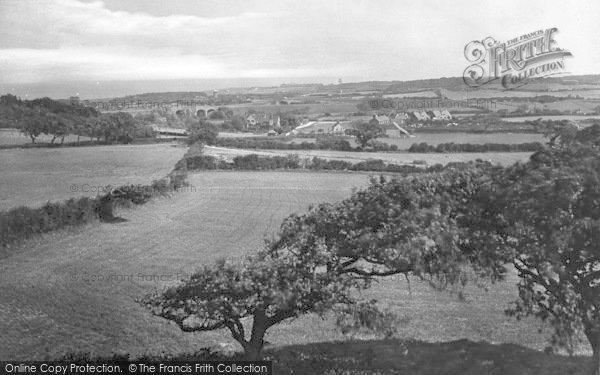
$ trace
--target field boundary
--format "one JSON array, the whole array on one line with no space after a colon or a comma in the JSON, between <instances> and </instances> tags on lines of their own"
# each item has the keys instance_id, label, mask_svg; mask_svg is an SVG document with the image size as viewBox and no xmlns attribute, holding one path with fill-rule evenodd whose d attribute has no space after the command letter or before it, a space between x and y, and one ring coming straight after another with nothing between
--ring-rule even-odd
<instances>
[{"instance_id":1,"label":"field boundary","mask_svg":"<svg viewBox=\"0 0 600 375\"><path fill-rule=\"evenodd\" d=\"M71 226L77 226L85 224L97 219L106 222L118 222L119 218L113 217L113 210L114 206L129 207L133 205L141 205L158 196L166 196L187 186L187 169L178 162L173 170L166 176L158 180L152 181L151 185L125 185L114 188L107 187L108 193L92 198L87 197L73 198L60 202L48 202L41 207L37 208L22 206L13 208L7 211L0 212L0 249L10 247L34 236Z\"/></svg>"}]
</instances>

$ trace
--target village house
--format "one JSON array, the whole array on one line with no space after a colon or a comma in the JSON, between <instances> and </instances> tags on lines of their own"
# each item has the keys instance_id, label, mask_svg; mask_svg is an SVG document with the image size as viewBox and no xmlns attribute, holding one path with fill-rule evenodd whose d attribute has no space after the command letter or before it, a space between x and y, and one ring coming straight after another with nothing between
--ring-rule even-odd
<instances>
[{"instance_id":1,"label":"village house","mask_svg":"<svg viewBox=\"0 0 600 375\"><path fill-rule=\"evenodd\" d=\"M403 112L402 112L394 115L393 118L396 122L400 122L401 123L406 121L409 119L409 115L407 113Z\"/></svg>"},{"instance_id":2,"label":"village house","mask_svg":"<svg viewBox=\"0 0 600 375\"><path fill-rule=\"evenodd\" d=\"M390 125L391 123L391 119L386 115L373 115L372 119L368 122L371 123L373 123L377 125L383 126Z\"/></svg>"},{"instance_id":3,"label":"village house","mask_svg":"<svg viewBox=\"0 0 600 375\"><path fill-rule=\"evenodd\" d=\"M335 125L333 126L332 130L333 134L338 135L345 135L346 128L344 127L340 121L337 121Z\"/></svg>"},{"instance_id":4,"label":"village house","mask_svg":"<svg viewBox=\"0 0 600 375\"><path fill-rule=\"evenodd\" d=\"M437 121L450 120L453 118L452 117L448 110L434 110L432 111L433 115L432 120Z\"/></svg>"},{"instance_id":5,"label":"village house","mask_svg":"<svg viewBox=\"0 0 600 375\"><path fill-rule=\"evenodd\" d=\"M415 136L411 134L405 129L401 126L395 121L393 121L389 124L384 126L385 132L386 135L391 138L396 138L413 137Z\"/></svg>"},{"instance_id":6,"label":"village house","mask_svg":"<svg viewBox=\"0 0 600 375\"><path fill-rule=\"evenodd\" d=\"M246 128L253 128L255 127L257 122L256 120L256 116L255 114L251 114L246 117Z\"/></svg>"},{"instance_id":7,"label":"village house","mask_svg":"<svg viewBox=\"0 0 600 375\"><path fill-rule=\"evenodd\" d=\"M345 135L345 130L351 128L351 126L348 122L334 121L310 121L296 127L293 131L287 134L316 134Z\"/></svg>"},{"instance_id":8,"label":"village house","mask_svg":"<svg viewBox=\"0 0 600 375\"><path fill-rule=\"evenodd\" d=\"M418 121L426 121L430 120L430 116L428 115L426 111L414 111L413 114Z\"/></svg>"},{"instance_id":9,"label":"village house","mask_svg":"<svg viewBox=\"0 0 600 375\"><path fill-rule=\"evenodd\" d=\"M282 127L281 126L280 116L270 113L254 113L246 115L246 128L255 128L261 126L268 126L272 128Z\"/></svg>"}]
</instances>

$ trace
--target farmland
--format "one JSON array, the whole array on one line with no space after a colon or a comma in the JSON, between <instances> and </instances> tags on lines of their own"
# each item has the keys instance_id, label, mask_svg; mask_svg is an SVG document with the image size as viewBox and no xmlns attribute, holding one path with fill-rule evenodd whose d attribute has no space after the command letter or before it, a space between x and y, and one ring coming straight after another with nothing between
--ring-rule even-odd
<instances>
[{"instance_id":1,"label":"farmland","mask_svg":"<svg viewBox=\"0 0 600 375\"><path fill-rule=\"evenodd\" d=\"M37 206L49 201L63 200L84 195L95 196L100 188L109 185L136 184L145 184L165 176L186 151L184 147L166 144L155 145L74 147L30 149L12 149L0 150L0 169L2 176L0 183L0 209L4 210L21 205Z\"/></svg>"},{"instance_id":2,"label":"farmland","mask_svg":"<svg viewBox=\"0 0 600 375\"><path fill-rule=\"evenodd\" d=\"M175 328L156 318L135 303L135 298L182 277L201 265L221 257L240 256L260 246L264 233L273 231L289 213L307 209L310 203L339 200L350 194L352 188L366 185L367 174L313 174L277 173L205 173L192 176L190 180L195 189L177 194L173 199L157 200L135 210L125 210L119 214L129 221L119 225L96 224L83 228L75 233L57 232L26 244L11 257L0 260L0 331L4 332L0 345L0 358L37 358L66 351L85 350L100 353L123 351L134 353L166 350L170 352L189 351L207 344L207 340L224 340L225 335L215 334L200 338L182 334Z\"/></svg>"},{"instance_id":3,"label":"farmland","mask_svg":"<svg viewBox=\"0 0 600 375\"><path fill-rule=\"evenodd\" d=\"M455 133L416 133L414 138L381 138L376 140L397 145L400 150L407 150L412 144L423 142L434 146L443 143L461 143L480 144L491 143L514 144L534 142L546 142L547 140L542 134L532 133L465 133L459 132Z\"/></svg>"},{"instance_id":4,"label":"farmland","mask_svg":"<svg viewBox=\"0 0 600 375\"><path fill-rule=\"evenodd\" d=\"M388 163L403 164L410 164L424 162L429 165L440 164L446 164L452 162L464 162L477 159L488 160L494 164L509 165L519 161L526 161L529 157L531 153L521 152L499 152L477 153L449 153L445 154L423 153L405 153L395 152L391 153L377 152L351 152L320 150L249 150L207 146L204 150L205 154L228 160L230 160L239 155L244 155L255 154L268 156L297 155L301 158L310 158L317 157L329 160L342 160L355 163L371 159L381 159Z\"/></svg>"},{"instance_id":5,"label":"farmland","mask_svg":"<svg viewBox=\"0 0 600 375\"><path fill-rule=\"evenodd\" d=\"M284 217L293 212L302 212L312 203L340 200L349 195L353 188L365 186L369 175L360 173L208 172L189 176L194 189L176 194L173 198L157 200L137 209L119 212L128 221L119 225L93 224L76 230L58 232L30 241L12 255L0 260L0 331L4 332L0 345L0 358L27 359L54 356L67 351L88 351L98 354L125 352L133 354L167 352L171 353L188 352L220 342L232 342L227 332L220 331L202 334L183 334L175 326L152 316L134 301L144 294L172 283L201 266L222 257L240 257L258 248L264 235L273 234ZM364 298L376 298L399 314L408 318L408 323L401 326L399 337L434 341L464 338L494 342L511 342L542 350L546 344L546 336L537 333L538 323L527 320L519 322L505 317L502 311L516 294L514 277L507 282L490 286L489 292L470 286L463 302L456 294L433 292L424 281L412 280L410 288L403 278L387 279L367 293ZM274 347L344 339L329 320L310 315L274 328L267 338Z\"/></svg>"},{"instance_id":6,"label":"farmland","mask_svg":"<svg viewBox=\"0 0 600 375\"><path fill-rule=\"evenodd\" d=\"M547 141L543 134L535 133L477 133L455 132L449 132L447 133L416 133L414 137L397 138L393 137L377 138L376 141L383 142L398 146L398 150L408 150L412 144L423 142L434 146L443 143L461 143L480 144L491 143L514 144L534 142L539 142L543 143ZM289 139L287 136L284 141L290 143L315 142L317 138L295 138ZM244 134L242 133L227 133L223 136L220 132L220 137L235 137L235 134ZM355 148L357 145L353 137L351 137L346 138Z\"/></svg>"},{"instance_id":7,"label":"farmland","mask_svg":"<svg viewBox=\"0 0 600 375\"><path fill-rule=\"evenodd\" d=\"M502 118L502 121L511 122L517 122L534 121L540 118L545 121L549 120L558 121L564 120L575 121L587 120L600 119L600 116L589 116L567 115L551 115L547 116L535 116L513 117L508 117Z\"/></svg>"}]
</instances>

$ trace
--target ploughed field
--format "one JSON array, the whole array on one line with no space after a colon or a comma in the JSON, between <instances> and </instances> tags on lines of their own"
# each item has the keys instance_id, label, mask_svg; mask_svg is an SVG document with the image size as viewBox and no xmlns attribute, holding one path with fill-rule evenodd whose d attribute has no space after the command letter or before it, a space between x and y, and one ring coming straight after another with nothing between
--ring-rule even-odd
<instances>
[{"instance_id":1,"label":"ploughed field","mask_svg":"<svg viewBox=\"0 0 600 375\"><path fill-rule=\"evenodd\" d=\"M338 201L350 195L353 189L367 186L369 177L368 173L339 173L210 171L190 175L191 187L168 198L156 199L143 206L117 212L128 221L117 224L93 223L84 227L50 234L29 241L0 259L0 359L27 359L53 357L66 352L85 351L100 355L116 352L133 354L193 352L201 347L232 341L227 331L204 333L182 333L174 324L153 316L134 301L155 288L162 288L189 274L198 267L222 257L237 258L254 251L262 245L264 236L275 233L284 217L292 213L305 211L312 203ZM365 294L365 298L375 298L407 320L399 325L399 337L430 341L445 341L465 338L477 341L515 343L542 350L546 345L545 336L537 332L538 323L528 320L518 322L504 316L502 312L516 295L514 276L507 282L489 286L488 292L476 287L467 287L465 300L459 299L456 294L434 292L426 283L411 279L410 287L402 277L394 277L384 281ZM332 318L309 315L274 328L266 338L275 349L290 344L303 344L345 339L343 335L335 330Z\"/></svg>"},{"instance_id":2,"label":"ploughed field","mask_svg":"<svg viewBox=\"0 0 600 375\"><path fill-rule=\"evenodd\" d=\"M150 145L129 145L20 149L8 149L0 150L0 211L23 205L32 207L39 206L48 201L59 201L84 195L93 196L104 192L107 185L116 186L126 184L147 184L154 180L166 176L173 168L175 164L186 152L186 147L168 144L154 144Z\"/></svg>"}]
</instances>

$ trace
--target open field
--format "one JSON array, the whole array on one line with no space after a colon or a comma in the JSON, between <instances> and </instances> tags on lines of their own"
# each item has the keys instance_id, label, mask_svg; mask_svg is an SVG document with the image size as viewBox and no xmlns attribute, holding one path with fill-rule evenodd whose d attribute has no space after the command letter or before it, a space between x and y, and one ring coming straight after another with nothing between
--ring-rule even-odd
<instances>
[{"instance_id":1,"label":"open field","mask_svg":"<svg viewBox=\"0 0 600 375\"><path fill-rule=\"evenodd\" d=\"M447 133L416 133L414 137L401 138L389 137L376 139L377 141L399 146L399 150L408 150L414 144L423 142L434 146L443 143L463 143L480 144L491 143L514 144L534 142L547 142L547 140L542 134L532 133L477 133L455 132L449 132ZM312 143L316 142L316 138L288 138L284 138L286 143L297 143L299 144L303 142ZM351 145L355 146L357 145L353 136L344 138L349 141Z\"/></svg>"},{"instance_id":2,"label":"open field","mask_svg":"<svg viewBox=\"0 0 600 375\"><path fill-rule=\"evenodd\" d=\"M506 117L502 118L502 121L511 122L517 122L534 121L540 118L545 121L546 120L551 120L558 121L563 120L578 121L596 119L600 119L600 116L588 116L566 115L551 115L545 116L539 115L541 116L533 116L511 117Z\"/></svg>"},{"instance_id":3,"label":"open field","mask_svg":"<svg viewBox=\"0 0 600 375\"><path fill-rule=\"evenodd\" d=\"M116 352L127 352L133 354L166 352L170 353L191 352L201 347L231 341L226 331L197 334L184 334L173 324L151 315L134 300L156 288L161 288L188 274L199 266L223 257L239 257L259 248L264 234L273 234L283 218L289 214L306 210L310 203L339 200L348 196L353 188L365 186L369 175L363 173L217 172L191 174L190 181L194 189L176 194L173 198L156 200L136 209L119 212L127 221L118 225L96 223L70 232L57 232L31 241L0 260L0 359L29 359L55 356L68 351L88 351L100 355ZM375 298L410 321L400 326L399 337L430 341L466 339L496 343L515 343L539 350L546 346L546 336L537 332L539 323L528 320L516 321L504 316L502 311L516 295L514 276L506 282L490 286L488 291L468 286L464 302L454 294L434 292L426 283L411 279L410 287L403 278L389 278L366 293L365 298ZM267 337L272 347L341 340L345 337L335 330L331 320L310 315L274 328ZM587 354L585 346L578 352Z\"/></svg>"},{"instance_id":4,"label":"open field","mask_svg":"<svg viewBox=\"0 0 600 375\"><path fill-rule=\"evenodd\" d=\"M380 138L376 140L397 145L400 150L407 150L412 144L423 142L434 146L443 143L460 143L481 144L490 143L513 144L536 142L547 143L547 139L541 134L527 133L465 133L459 132L455 133L416 133L414 138Z\"/></svg>"},{"instance_id":5,"label":"open field","mask_svg":"<svg viewBox=\"0 0 600 375\"><path fill-rule=\"evenodd\" d=\"M429 90L427 91L420 91L407 93L391 94L386 94L382 95L382 97L387 98L408 98L415 97L420 98L422 97L435 98L439 96L433 91Z\"/></svg>"},{"instance_id":6,"label":"open field","mask_svg":"<svg viewBox=\"0 0 600 375\"><path fill-rule=\"evenodd\" d=\"M0 150L0 211L21 205L38 206L50 200L55 201L86 195L95 196L105 185L146 184L167 175L186 151L185 147L163 144L154 144L150 145L134 145L23 149L12 149Z\"/></svg>"},{"instance_id":7,"label":"open field","mask_svg":"<svg viewBox=\"0 0 600 375\"><path fill-rule=\"evenodd\" d=\"M481 88L476 89L469 89L465 91L458 91L441 89L442 94L449 99L454 100L461 100L477 98L489 98L512 97L531 97L547 95L558 97L575 97L579 95L583 98L600 99L600 90L596 89L586 90L577 89L558 91L538 91L504 90L500 90Z\"/></svg>"},{"instance_id":8,"label":"open field","mask_svg":"<svg viewBox=\"0 0 600 375\"><path fill-rule=\"evenodd\" d=\"M195 350L211 341L226 341L223 332L202 336L181 334L176 327L154 317L135 303L135 299L152 290L179 279L201 265L222 257L241 256L261 246L264 233L273 231L289 213L306 210L310 203L339 200L349 195L353 187L365 186L369 177L365 174L247 173L215 173L192 174L190 181L196 191L181 192L171 199L156 200L136 209L119 212L128 221L121 224L93 224L74 232L57 232L33 241L14 251L12 256L0 260L0 359L29 359L69 351L83 350L95 353L161 351L175 352ZM323 333L316 339L323 340L332 338Z\"/></svg>"},{"instance_id":9,"label":"open field","mask_svg":"<svg viewBox=\"0 0 600 375\"><path fill-rule=\"evenodd\" d=\"M261 134L257 134L246 132L221 132L223 131L219 132L219 137L224 138L237 138L258 137L264 137L268 135L265 133Z\"/></svg>"},{"instance_id":10,"label":"open field","mask_svg":"<svg viewBox=\"0 0 600 375\"><path fill-rule=\"evenodd\" d=\"M450 162L462 162L479 159L486 160L503 165L509 165L519 161L526 161L532 153L524 152L499 152L477 153L419 153L397 152L383 153L385 152L351 152L320 150L258 150L238 149L210 146L204 148L205 154L225 159L230 160L239 155L244 155L255 154L269 156L274 156L297 155L301 158L308 158L317 157L330 160L343 160L355 163L371 159L381 159L386 162L398 164L411 164L417 161L425 161L428 165L441 164L446 164Z\"/></svg>"},{"instance_id":11,"label":"open field","mask_svg":"<svg viewBox=\"0 0 600 375\"><path fill-rule=\"evenodd\" d=\"M258 110L262 112L273 113L298 112L309 115L328 113L332 114L341 114L357 112L357 105L360 101L349 99L336 99L313 97L315 98L309 98L315 102L309 103L287 104L254 103L244 104L233 104L228 106L228 108L241 115L251 110ZM304 100L305 98L300 99Z\"/></svg>"}]
</instances>

